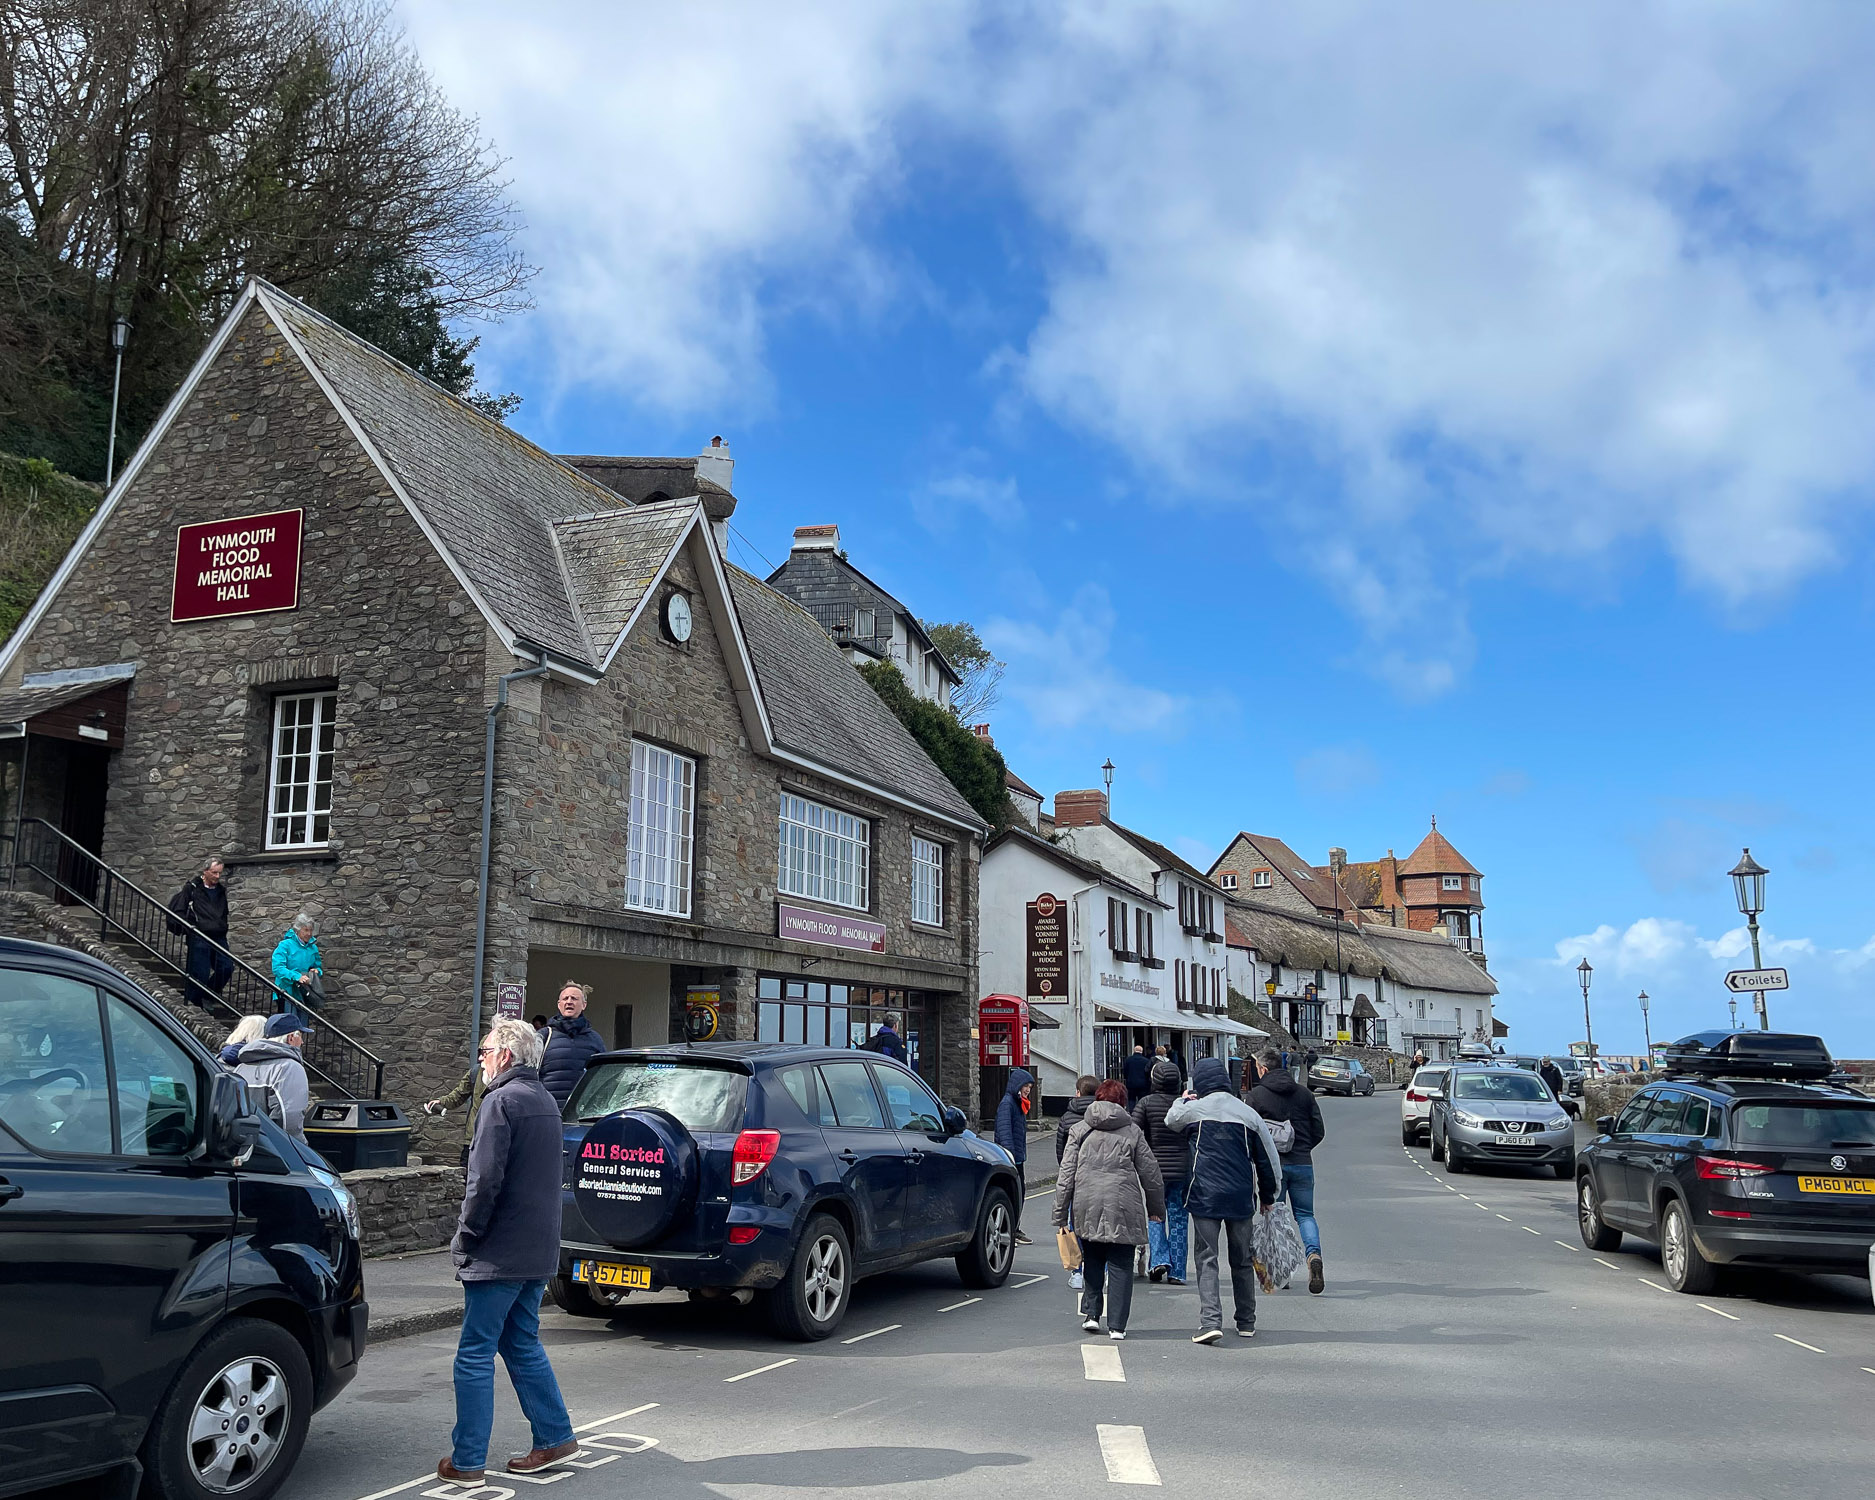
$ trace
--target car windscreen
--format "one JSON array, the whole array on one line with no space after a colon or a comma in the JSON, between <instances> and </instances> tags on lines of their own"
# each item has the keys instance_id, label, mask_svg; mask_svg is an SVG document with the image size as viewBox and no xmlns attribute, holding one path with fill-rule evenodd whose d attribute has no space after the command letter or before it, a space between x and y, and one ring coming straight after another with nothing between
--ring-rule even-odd
<instances>
[{"instance_id":1,"label":"car windscreen","mask_svg":"<svg viewBox=\"0 0 1875 1500\"><path fill-rule=\"evenodd\" d=\"M1732 1113L1733 1139L1738 1146L1800 1150L1875 1147L1875 1102L1819 1100L1740 1104Z\"/></svg>"},{"instance_id":2,"label":"car windscreen","mask_svg":"<svg viewBox=\"0 0 1875 1500\"><path fill-rule=\"evenodd\" d=\"M1416 1090L1423 1090L1439 1086L1444 1070L1436 1068L1425 1068L1416 1073L1412 1080L1412 1087Z\"/></svg>"},{"instance_id":3,"label":"car windscreen","mask_svg":"<svg viewBox=\"0 0 1875 1500\"><path fill-rule=\"evenodd\" d=\"M1502 1070L1491 1072L1460 1073L1456 1076L1453 1096L1458 1099L1509 1102L1543 1102L1551 1099L1550 1092L1540 1079L1516 1070Z\"/></svg>"},{"instance_id":4,"label":"car windscreen","mask_svg":"<svg viewBox=\"0 0 1875 1500\"><path fill-rule=\"evenodd\" d=\"M588 1123L618 1111L636 1108L656 1108L668 1112L693 1133L740 1130L746 1094L747 1076L730 1070L670 1062L627 1060L596 1064L586 1072L569 1099L564 1119Z\"/></svg>"}]
</instances>

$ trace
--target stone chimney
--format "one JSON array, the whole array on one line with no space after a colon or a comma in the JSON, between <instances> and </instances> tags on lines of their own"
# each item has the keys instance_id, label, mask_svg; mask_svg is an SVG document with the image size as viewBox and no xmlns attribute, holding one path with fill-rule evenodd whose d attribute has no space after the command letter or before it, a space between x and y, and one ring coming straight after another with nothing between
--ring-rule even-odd
<instances>
[{"instance_id":1,"label":"stone chimney","mask_svg":"<svg viewBox=\"0 0 1875 1500\"><path fill-rule=\"evenodd\" d=\"M1328 854L1329 868L1338 876L1345 871L1347 864L1347 853L1344 848L1336 847L1331 847Z\"/></svg>"},{"instance_id":2,"label":"stone chimney","mask_svg":"<svg viewBox=\"0 0 1875 1500\"><path fill-rule=\"evenodd\" d=\"M1095 790L1058 791L1054 800L1054 823L1057 828L1063 828L1098 825L1107 818L1108 800L1105 791Z\"/></svg>"},{"instance_id":3,"label":"stone chimney","mask_svg":"<svg viewBox=\"0 0 1875 1500\"><path fill-rule=\"evenodd\" d=\"M796 553L819 551L831 551L837 554L841 551L838 525L827 524L796 527L793 537L792 551Z\"/></svg>"},{"instance_id":4,"label":"stone chimney","mask_svg":"<svg viewBox=\"0 0 1875 1500\"><path fill-rule=\"evenodd\" d=\"M993 744L989 723L981 723L970 726L972 733L981 740Z\"/></svg>"},{"instance_id":5,"label":"stone chimney","mask_svg":"<svg viewBox=\"0 0 1875 1500\"><path fill-rule=\"evenodd\" d=\"M696 460L696 473L699 478L708 480L733 493L733 477L734 463L729 446L721 436L714 436L709 445L703 449Z\"/></svg>"}]
</instances>

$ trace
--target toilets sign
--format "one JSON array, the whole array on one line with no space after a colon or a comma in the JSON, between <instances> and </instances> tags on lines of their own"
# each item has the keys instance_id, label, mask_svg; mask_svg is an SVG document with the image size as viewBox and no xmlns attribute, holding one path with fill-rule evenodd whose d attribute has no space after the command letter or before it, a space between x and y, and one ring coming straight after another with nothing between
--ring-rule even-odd
<instances>
[{"instance_id":1,"label":"toilets sign","mask_svg":"<svg viewBox=\"0 0 1875 1500\"><path fill-rule=\"evenodd\" d=\"M303 511L294 509L187 525L178 528L171 619L177 622L292 609L297 607Z\"/></svg>"}]
</instances>

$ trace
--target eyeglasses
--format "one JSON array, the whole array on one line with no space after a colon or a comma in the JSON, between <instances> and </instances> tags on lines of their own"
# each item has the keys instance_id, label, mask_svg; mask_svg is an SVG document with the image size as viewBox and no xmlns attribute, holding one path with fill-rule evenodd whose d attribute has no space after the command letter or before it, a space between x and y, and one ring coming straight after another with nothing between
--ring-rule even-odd
<instances>
[{"instance_id":1,"label":"eyeglasses","mask_svg":"<svg viewBox=\"0 0 1875 1500\"><path fill-rule=\"evenodd\" d=\"M484 1046L478 1049L477 1058L493 1055L497 1055L502 1051L507 1049L496 1046Z\"/></svg>"}]
</instances>

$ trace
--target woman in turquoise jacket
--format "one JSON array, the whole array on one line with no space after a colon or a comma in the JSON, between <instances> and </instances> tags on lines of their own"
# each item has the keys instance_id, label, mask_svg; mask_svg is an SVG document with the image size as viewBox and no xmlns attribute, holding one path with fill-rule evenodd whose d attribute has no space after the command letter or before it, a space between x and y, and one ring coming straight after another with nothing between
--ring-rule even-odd
<instances>
[{"instance_id":1,"label":"woman in turquoise jacket","mask_svg":"<svg viewBox=\"0 0 1875 1500\"><path fill-rule=\"evenodd\" d=\"M270 964L274 981L286 1000L287 1008L292 1008L297 1004L317 1009L323 1000L323 963L316 939L314 918L303 911L297 916L274 950ZM321 986L316 994L308 980L316 976Z\"/></svg>"}]
</instances>

